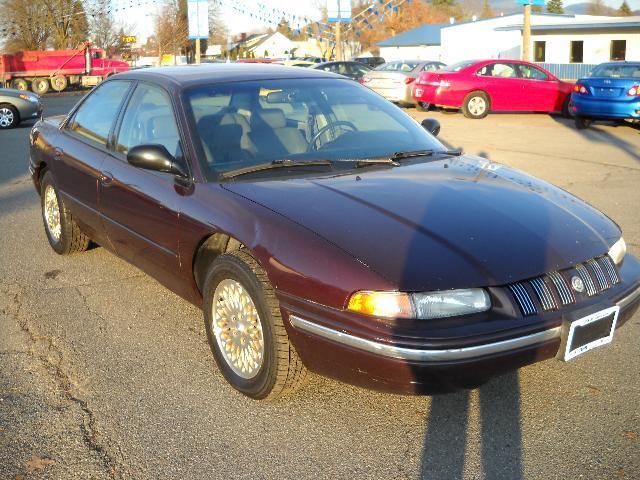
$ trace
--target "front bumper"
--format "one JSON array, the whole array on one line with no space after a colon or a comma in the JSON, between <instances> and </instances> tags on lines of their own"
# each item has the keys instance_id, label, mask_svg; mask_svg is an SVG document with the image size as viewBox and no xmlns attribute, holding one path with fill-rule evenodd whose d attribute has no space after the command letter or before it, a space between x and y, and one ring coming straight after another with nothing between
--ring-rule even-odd
<instances>
[{"instance_id":1,"label":"front bumper","mask_svg":"<svg viewBox=\"0 0 640 480\"><path fill-rule=\"evenodd\" d=\"M300 356L308 368L322 374L345 382L379 390L413 394L432 394L477 387L496 375L547 359L555 358L562 344L563 326L572 313L586 305L577 305L569 310L554 312L515 332L495 332L489 335L476 335L462 341L452 337L446 338L446 329L439 342L409 345L401 331L395 335L381 332L372 338L341 328L335 321L330 326L326 319L327 312L318 307L303 312L298 305L285 299L282 303L284 316L289 319L288 332ZM607 295L603 295L586 307L594 312L614 304L620 307L617 327L622 326L640 306L640 262L629 256L622 270L626 280ZM469 332L479 331L479 323L465 325ZM459 332L460 322L450 330Z\"/></svg>"}]
</instances>

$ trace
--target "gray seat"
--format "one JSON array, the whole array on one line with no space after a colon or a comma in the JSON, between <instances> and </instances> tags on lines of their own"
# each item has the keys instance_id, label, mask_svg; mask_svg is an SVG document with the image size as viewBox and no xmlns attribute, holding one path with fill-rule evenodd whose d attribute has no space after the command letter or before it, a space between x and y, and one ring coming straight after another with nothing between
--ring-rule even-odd
<instances>
[{"instance_id":1,"label":"gray seat","mask_svg":"<svg viewBox=\"0 0 640 480\"><path fill-rule=\"evenodd\" d=\"M257 153L262 156L273 157L286 156L286 155L306 152L308 148L308 143L301 131L294 127L288 127L286 121L284 114L280 109L273 108L271 109L265 109L254 112L251 118L251 131L249 135Z\"/></svg>"},{"instance_id":2,"label":"gray seat","mask_svg":"<svg viewBox=\"0 0 640 480\"><path fill-rule=\"evenodd\" d=\"M220 120L220 125L238 125L242 128L241 145L242 149L253 152L256 150L249 136L251 129L249 122L245 116L239 113L232 112L228 112L223 114Z\"/></svg>"},{"instance_id":3,"label":"gray seat","mask_svg":"<svg viewBox=\"0 0 640 480\"><path fill-rule=\"evenodd\" d=\"M215 133L202 138L206 147L209 151L213 166L218 167L224 164L248 162L253 159L253 155L248 151L242 148L241 144L241 140L243 132L241 126L237 124L229 124L225 125L218 125L215 129Z\"/></svg>"}]
</instances>

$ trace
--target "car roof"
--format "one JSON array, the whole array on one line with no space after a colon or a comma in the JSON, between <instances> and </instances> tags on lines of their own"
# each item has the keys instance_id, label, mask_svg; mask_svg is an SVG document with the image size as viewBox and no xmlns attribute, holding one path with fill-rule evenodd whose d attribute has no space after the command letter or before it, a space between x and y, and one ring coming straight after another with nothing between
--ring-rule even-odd
<instances>
[{"instance_id":1,"label":"car roof","mask_svg":"<svg viewBox=\"0 0 640 480\"><path fill-rule=\"evenodd\" d=\"M294 68L282 65L270 64L241 64L232 63L228 64L216 64L156 67L126 72L115 75L110 78L117 79L146 80L169 87L178 88L185 88L198 85L243 81L283 79L318 78L327 78L344 79L342 76L328 72L312 69Z\"/></svg>"}]
</instances>

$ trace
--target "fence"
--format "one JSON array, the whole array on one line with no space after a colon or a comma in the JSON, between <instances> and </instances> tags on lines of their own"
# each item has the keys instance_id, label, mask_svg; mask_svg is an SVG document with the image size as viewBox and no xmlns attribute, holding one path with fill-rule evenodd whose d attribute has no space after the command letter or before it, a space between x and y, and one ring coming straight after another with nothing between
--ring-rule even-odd
<instances>
[{"instance_id":1,"label":"fence","mask_svg":"<svg viewBox=\"0 0 640 480\"><path fill-rule=\"evenodd\" d=\"M586 76L593 68L597 66L596 64L585 64L579 63L567 64L545 63L539 63L537 64L546 69L557 77L561 79L575 80Z\"/></svg>"}]
</instances>

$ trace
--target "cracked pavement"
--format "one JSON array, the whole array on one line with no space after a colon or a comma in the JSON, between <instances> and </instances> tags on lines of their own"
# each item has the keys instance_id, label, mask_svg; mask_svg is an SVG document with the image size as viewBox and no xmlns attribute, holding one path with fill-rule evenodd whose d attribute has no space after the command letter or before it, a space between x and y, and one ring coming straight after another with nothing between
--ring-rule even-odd
<instances>
[{"instance_id":1,"label":"cracked pavement","mask_svg":"<svg viewBox=\"0 0 640 480\"><path fill-rule=\"evenodd\" d=\"M550 360L496 379L478 390L430 398L390 395L364 390L312 375L306 387L291 398L270 404L255 403L229 389L218 372L206 342L201 313L141 272L99 248L71 257L58 257L47 245L39 214L39 201L27 176L27 143L29 125L0 133L0 433L0 480L41 479L369 478L490 479L640 479L640 341L640 314L618 331L613 343L566 364ZM600 126L578 133L568 121L543 115L492 115L481 121L470 121L457 114L428 113L442 122L442 138L449 144L526 171L550 181L586 199L620 223L631 251L640 255L640 131L629 127ZM79 97L45 98L48 115L67 111ZM420 120L428 114L408 111Z\"/></svg>"}]
</instances>

